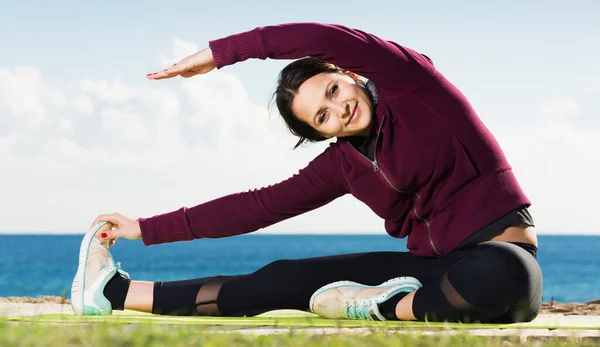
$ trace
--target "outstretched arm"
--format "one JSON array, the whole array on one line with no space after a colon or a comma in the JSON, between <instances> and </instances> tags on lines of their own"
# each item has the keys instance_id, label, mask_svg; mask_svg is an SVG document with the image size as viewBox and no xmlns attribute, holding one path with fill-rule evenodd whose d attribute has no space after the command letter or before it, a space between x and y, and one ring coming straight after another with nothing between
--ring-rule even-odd
<instances>
[{"instance_id":1,"label":"outstretched arm","mask_svg":"<svg viewBox=\"0 0 600 347\"><path fill-rule=\"evenodd\" d=\"M338 152L330 146L297 174L277 184L255 190L228 195L190 208L183 208L169 213L140 220L143 241L146 245L201 238L217 238L249 233L322 206L347 193L347 189L341 174Z\"/></svg>"},{"instance_id":2,"label":"outstretched arm","mask_svg":"<svg viewBox=\"0 0 600 347\"><path fill-rule=\"evenodd\" d=\"M97 218L95 223L104 220L116 224L124 224L108 233L107 238L114 239L121 237L130 239L141 238L146 245L205 238L218 238L249 233L281 221L304 213L322 206L347 193L348 191L340 171L339 155L331 146L296 174L280 183L259 189L229 195L189 208L183 207L175 211L147 218L141 218L137 221L132 220L120 222L109 215L103 215Z\"/></svg>"},{"instance_id":3,"label":"outstretched arm","mask_svg":"<svg viewBox=\"0 0 600 347\"><path fill-rule=\"evenodd\" d=\"M253 58L262 59L296 59L308 56L318 57L335 65L363 76L375 82L379 88L392 91L407 92L412 91L437 71L428 58L408 48L359 30L340 25L313 23L291 23L278 25L258 27L252 30L232 35L209 42L208 48L192 56L206 58L209 54L212 58L211 65L203 62L203 66L220 68ZM189 77L196 74L188 56L173 67L148 77L152 79L168 78L178 75Z\"/></svg>"}]
</instances>

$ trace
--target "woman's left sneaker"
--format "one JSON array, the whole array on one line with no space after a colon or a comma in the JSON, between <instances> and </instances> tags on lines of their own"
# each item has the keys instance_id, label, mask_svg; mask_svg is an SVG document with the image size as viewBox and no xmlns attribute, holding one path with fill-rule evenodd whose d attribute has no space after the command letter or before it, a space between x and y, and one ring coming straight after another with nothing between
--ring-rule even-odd
<instances>
[{"instance_id":1,"label":"woman's left sneaker","mask_svg":"<svg viewBox=\"0 0 600 347\"><path fill-rule=\"evenodd\" d=\"M378 305L383 303L395 295L402 292L411 292L422 287L421 282L412 277L399 277L387 281L377 286L370 286L348 281L340 281L328 284L317 290L310 298L309 307L312 312L324 318L339 319L368 320L375 320L386 321L385 317L380 313Z\"/></svg>"},{"instance_id":2,"label":"woman's left sneaker","mask_svg":"<svg viewBox=\"0 0 600 347\"><path fill-rule=\"evenodd\" d=\"M125 277L129 278L128 274L120 269L120 264L115 263L110 253L108 240L103 240L96 235L111 229L111 224L104 222L100 222L91 228L84 237L80 247L79 260L78 268L72 284L71 295L71 305L73 310L76 315L108 315L112 314L112 308L111 304L104 295L104 289L109 280L118 272Z\"/></svg>"}]
</instances>

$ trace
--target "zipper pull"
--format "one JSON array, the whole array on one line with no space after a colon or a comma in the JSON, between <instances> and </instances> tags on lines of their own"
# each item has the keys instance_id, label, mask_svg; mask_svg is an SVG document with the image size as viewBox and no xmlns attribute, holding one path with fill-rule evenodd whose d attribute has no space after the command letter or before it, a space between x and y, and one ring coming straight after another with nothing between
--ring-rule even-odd
<instances>
[{"instance_id":1,"label":"zipper pull","mask_svg":"<svg viewBox=\"0 0 600 347\"><path fill-rule=\"evenodd\" d=\"M376 161L372 161L372 166L373 164L374 170L375 172L379 172L380 170L378 163Z\"/></svg>"}]
</instances>

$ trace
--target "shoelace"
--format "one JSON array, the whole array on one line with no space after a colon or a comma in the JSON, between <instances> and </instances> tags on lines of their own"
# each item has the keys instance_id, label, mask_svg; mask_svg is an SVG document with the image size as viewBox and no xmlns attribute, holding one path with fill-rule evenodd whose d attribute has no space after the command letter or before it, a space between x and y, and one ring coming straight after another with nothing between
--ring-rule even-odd
<instances>
[{"instance_id":1,"label":"shoelace","mask_svg":"<svg viewBox=\"0 0 600 347\"><path fill-rule=\"evenodd\" d=\"M116 262L115 265L116 268L118 273L119 273L125 277L130 278L130 275L121 268L121 264L120 262Z\"/></svg>"},{"instance_id":2,"label":"shoelace","mask_svg":"<svg viewBox=\"0 0 600 347\"><path fill-rule=\"evenodd\" d=\"M371 303L370 301L364 301L360 302L354 301L345 302L345 308L344 306L346 316L350 319L359 320L372 320L368 312L370 307Z\"/></svg>"},{"instance_id":3,"label":"shoelace","mask_svg":"<svg viewBox=\"0 0 600 347\"><path fill-rule=\"evenodd\" d=\"M115 262L110 251L110 249L107 249L108 256L109 258L115 266L118 273L119 273L123 276L129 279L130 277L130 275L122 269L121 264L120 262Z\"/></svg>"}]
</instances>

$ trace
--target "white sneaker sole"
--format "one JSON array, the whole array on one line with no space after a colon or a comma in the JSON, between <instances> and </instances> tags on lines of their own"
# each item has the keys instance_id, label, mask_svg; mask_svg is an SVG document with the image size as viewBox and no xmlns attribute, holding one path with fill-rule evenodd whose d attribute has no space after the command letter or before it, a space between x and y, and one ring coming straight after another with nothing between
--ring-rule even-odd
<instances>
[{"instance_id":1,"label":"white sneaker sole","mask_svg":"<svg viewBox=\"0 0 600 347\"><path fill-rule=\"evenodd\" d=\"M403 285L407 288L412 288L410 289L416 290L422 287L422 283L414 277L407 276L405 277L399 277L388 280L379 285L370 286L351 281L346 280L333 282L322 287L317 290L311 297L309 301L309 307L310 311L314 313L313 304L315 297L325 291L336 288L349 285L362 288L392 287L396 286ZM385 300L390 293L384 292L381 296L373 298L375 300Z\"/></svg>"},{"instance_id":2,"label":"white sneaker sole","mask_svg":"<svg viewBox=\"0 0 600 347\"><path fill-rule=\"evenodd\" d=\"M114 266L108 265L99 276L97 280L88 288L84 288L86 276L87 263L90 245L98 231L108 223L104 222L100 222L91 228L86 234L83 239L80 247L78 268L72 283L71 296L71 304L74 314L79 315L110 315L113 311L110 303L99 290L99 288L104 288L105 284L113 277L117 270Z\"/></svg>"}]
</instances>

